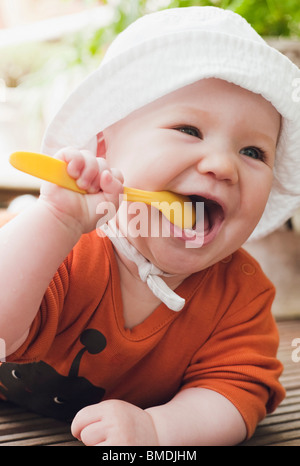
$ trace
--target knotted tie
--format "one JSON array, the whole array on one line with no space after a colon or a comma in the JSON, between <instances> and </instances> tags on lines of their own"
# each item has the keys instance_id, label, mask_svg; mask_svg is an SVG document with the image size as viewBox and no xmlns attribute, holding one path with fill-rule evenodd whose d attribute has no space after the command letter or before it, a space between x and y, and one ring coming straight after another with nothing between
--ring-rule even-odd
<instances>
[{"instance_id":1,"label":"knotted tie","mask_svg":"<svg viewBox=\"0 0 300 466\"><path fill-rule=\"evenodd\" d=\"M134 246L130 244L126 237L123 236L117 226L111 220L108 223L101 226L101 230L109 237L111 241L118 250L137 265L139 274L142 281L147 283L148 286L155 296L161 300L167 307L174 311L179 311L185 306L185 300L178 295L172 290L169 287L159 275L164 276L173 276L164 272L149 262L143 255L138 252Z\"/></svg>"}]
</instances>

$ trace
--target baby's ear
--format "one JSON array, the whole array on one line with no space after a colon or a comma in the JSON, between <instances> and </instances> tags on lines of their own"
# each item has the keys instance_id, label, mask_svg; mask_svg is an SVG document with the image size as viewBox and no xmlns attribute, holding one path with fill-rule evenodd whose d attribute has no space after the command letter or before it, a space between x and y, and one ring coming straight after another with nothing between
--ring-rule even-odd
<instances>
[{"instance_id":1,"label":"baby's ear","mask_svg":"<svg viewBox=\"0 0 300 466\"><path fill-rule=\"evenodd\" d=\"M97 134L97 148L96 157L99 157L106 158L106 146L103 132L101 132Z\"/></svg>"}]
</instances>

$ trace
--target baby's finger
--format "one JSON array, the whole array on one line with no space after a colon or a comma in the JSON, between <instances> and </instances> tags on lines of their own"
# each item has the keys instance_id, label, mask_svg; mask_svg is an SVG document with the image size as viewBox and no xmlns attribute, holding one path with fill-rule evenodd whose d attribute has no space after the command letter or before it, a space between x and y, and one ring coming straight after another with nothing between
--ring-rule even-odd
<instances>
[{"instance_id":1,"label":"baby's finger","mask_svg":"<svg viewBox=\"0 0 300 466\"><path fill-rule=\"evenodd\" d=\"M111 171L112 175L120 181L122 185L124 182L124 178L122 173L119 169L115 168L112 168Z\"/></svg>"},{"instance_id":2,"label":"baby's finger","mask_svg":"<svg viewBox=\"0 0 300 466\"><path fill-rule=\"evenodd\" d=\"M102 441L106 441L106 436L101 421L97 421L99 422L94 422L90 424L83 428L80 435L80 440L87 446L101 445Z\"/></svg>"},{"instance_id":3,"label":"baby's finger","mask_svg":"<svg viewBox=\"0 0 300 466\"><path fill-rule=\"evenodd\" d=\"M55 157L66 162L68 164L67 169L68 173L71 177L75 179L79 177L85 165L85 159L80 151L76 149L69 147L62 149L56 153Z\"/></svg>"},{"instance_id":4,"label":"baby's finger","mask_svg":"<svg viewBox=\"0 0 300 466\"><path fill-rule=\"evenodd\" d=\"M74 437L80 440L82 430L90 424L99 421L100 419L101 410L100 403L93 405L89 405L81 409L75 416L72 422L71 428L71 432Z\"/></svg>"},{"instance_id":5,"label":"baby's finger","mask_svg":"<svg viewBox=\"0 0 300 466\"><path fill-rule=\"evenodd\" d=\"M100 177L100 186L103 191L106 195L107 199L110 200L116 201L117 197L123 192L123 185L121 181L117 178L113 176L112 172L108 170L104 170Z\"/></svg>"},{"instance_id":6,"label":"baby's finger","mask_svg":"<svg viewBox=\"0 0 300 466\"><path fill-rule=\"evenodd\" d=\"M89 192L95 193L99 191L99 169L101 168L95 156L90 152L85 150L81 151L71 147L67 147L59 151L56 155L56 157L66 162L67 164L67 172L72 178L76 180L78 187Z\"/></svg>"},{"instance_id":7,"label":"baby's finger","mask_svg":"<svg viewBox=\"0 0 300 466\"><path fill-rule=\"evenodd\" d=\"M93 156L84 156L84 166L82 170L81 171L80 176L76 177L75 178L78 186L82 189L89 191L94 182L97 177L99 178L99 166L95 157ZM98 185L98 189L99 191L99 187ZM70 164L68 165L71 165L71 161Z\"/></svg>"}]
</instances>

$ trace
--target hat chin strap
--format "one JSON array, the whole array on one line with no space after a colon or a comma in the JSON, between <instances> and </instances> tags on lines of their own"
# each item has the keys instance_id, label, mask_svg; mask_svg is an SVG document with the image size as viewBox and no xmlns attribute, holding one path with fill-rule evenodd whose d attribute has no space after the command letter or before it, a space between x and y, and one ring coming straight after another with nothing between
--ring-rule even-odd
<instances>
[{"instance_id":1,"label":"hat chin strap","mask_svg":"<svg viewBox=\"0 0 300 466\"><path fill-rule=\"evenodd\" d=\"M161 300L168 308L176 312L181 310L185 304L185 300L175 293L164 281L159 275L164 276L172 276L172 274L165 273L150 262L141 254L137 250L122 234L116 225L114 221L110 220L108 223L101 226L101 230L108 236L115 247L131 261L137 265L139 275L142 281L147 283L148 286L155 296Z\"/></svg>"}]
</instances>

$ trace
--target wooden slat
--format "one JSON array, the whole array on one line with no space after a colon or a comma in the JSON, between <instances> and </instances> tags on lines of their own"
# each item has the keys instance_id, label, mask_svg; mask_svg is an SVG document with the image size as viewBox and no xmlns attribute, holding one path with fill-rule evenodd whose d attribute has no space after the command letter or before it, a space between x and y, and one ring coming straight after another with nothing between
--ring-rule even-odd
<instances>
[{"instance_id":1,"label":"wooden slat","mask_svg":"<svg viewBox=\"0 0 300 466\"><path fill-rule=\"evenodd\" d=\"M37 196L39 192L39 188L23 188L25 189L20 188L8 187L6 188L2 186L0 186L0 207L4 209L5 208L7 208L10 203L13 199L17 197L25 194L29 194L35 196Z\"/></svg>"},{"instance_id":2,"label":"wooden slat","mask_svg":"<svg viewBox=\"0 0 300 466\"><path fill-rule=\"evenodd\" d=\"M276 411L265 418L258 427L252 439L242 444L246 446L300 446L300 363L292 362L292 342L294 338L300 338L300 320L278 322L280 337L280 347L278 355L284 366L284 371L281 377L281 381L286 390L286 397ZM70 426L63 422L42 417L11 404L0 401L0 446L40 446L44 445L55 446L83 446L70 434Z\"/></svg>"},{"instance_id":3,"label":"wooden slat","mask_svg":"<svg viewBox=\"0 0 300 466\"><path fill-rule=\"evenodd\" d=\"M292 357L292 353L295 348L291 345L294 338L300 338L300 319L298 320L284 321L278 322L278 326L280 335L280 347L277 355L284 365L284 370L280 380L286 390L286 397L276 411L265 418L258 426L253 438L243 444L246 446L300 446L300 362L293 362Z\"/></svg>"},{"instance_id":4,"label":"wooden slat","mask_svg":"<svg viewBox=\"0 0 300 466\"><path fill-rule=\"evenodd\" d=\"M56 445L76 446L82 444L73 437L70 431L70 425L64 422L40 416L34 413L28 412L22 408L16 407L13 404L0 401L0 446L33 446Z\"/></svg>"}]
</instances>

